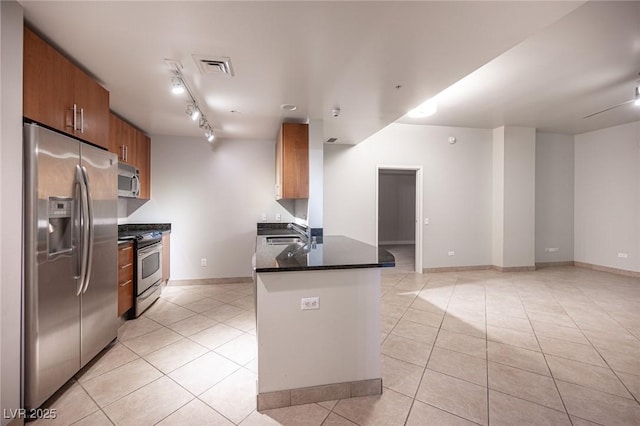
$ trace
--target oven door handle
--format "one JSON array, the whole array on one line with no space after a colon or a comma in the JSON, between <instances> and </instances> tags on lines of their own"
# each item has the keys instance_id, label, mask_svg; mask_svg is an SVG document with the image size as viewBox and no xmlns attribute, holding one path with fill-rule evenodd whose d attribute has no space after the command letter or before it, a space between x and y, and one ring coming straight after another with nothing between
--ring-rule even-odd
<instances>
[{"instance_id":1,"label":"oven door handle","mask_svg":"<svg viewBox=\"0 0 640 426\"><path fill-rule=\"evenodd\" d=\"M156 252L161 252L162 248L163 247L161 243L157 243L150 247L146 247L138 250L138 257L144 256L151 253Z\"/></svg>"}]
</instances>

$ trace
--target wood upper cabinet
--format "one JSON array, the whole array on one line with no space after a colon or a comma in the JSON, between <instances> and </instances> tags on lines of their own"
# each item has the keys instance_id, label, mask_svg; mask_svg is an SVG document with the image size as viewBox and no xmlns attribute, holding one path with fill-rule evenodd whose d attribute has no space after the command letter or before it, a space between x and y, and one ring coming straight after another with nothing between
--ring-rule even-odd
<instances>
[{"instance_id":1,"label":"wood upper cabinet","mask_svg":"<svg viewBox=\"0 0 640 426\"><path fill-rule=\"evenodd\" d=\"M138 130L111 112L109 115L109 133L108 148L110 152L117 154L119 162L123 162L134 166L136 162L136 146L135 146Z\"/></svg>"},{"instance_id":2,"label":"wood upper cabinet","mask_svg":"<svg viewBox=\"0 0 640 426\"><path fill-rule=\"evenodd\" d=\"M109 141L108 146L110 151L118 155L118 160L136 167L139 171L140 185L139 199L150 199L150 189L151 167L150 160L151 146L150 139L147 135L113 113L109 114Z\"/></svg>"},{"instance_id":3,"label":"wood upper cabinet","mask_svg":"<svg viewBox=\"0 0 640 426\"><path fill-rule=\"evenodd\" d=\"M108 148L109 116L109 92L27 27L24 27L23 116L104 148Z\"/></svg>"},{"instance_id":4,"label":"wood upper cabinet","mask_svg":"<svg viewBox=\"0 0 640 426\"><path fill-rule=\"evenodd\" d=\"M283 123L279 133L276 145L276 199L289 199L308 198L309 192L309 149L308 124L298 123Z\"/></svg>"},{"instance_id":5,"label":"wood upper cabinet","mask_svg":"<svg viewBox=\"0 0 640 426\"><path fill-rule=\"evenodd\" d=\"M117 315L121 316L133 307L134 301L133 288L134 270L133 266L134 252L133 242L124 244L118 246L118 302Z\"/></svg>"},{"instance_id":6,"label":"wood upper cabinet","mask_svg":"<svg viewBox=\"0 0 640 426\"><path fill-rule=\"evenodd\" d=\"M150 138L142 132L137 132L135 146L136 157L135 166L139 169L140 177L140 191L139 198L144 199L150 199L151 197L150 189L151 169L150 165L151 147Z\"/></svg>"}]
</instances>

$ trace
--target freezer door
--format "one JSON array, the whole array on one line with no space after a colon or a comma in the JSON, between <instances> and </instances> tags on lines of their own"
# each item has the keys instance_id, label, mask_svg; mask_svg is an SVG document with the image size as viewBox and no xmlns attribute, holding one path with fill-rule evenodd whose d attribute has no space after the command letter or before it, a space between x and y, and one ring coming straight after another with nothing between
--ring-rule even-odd
<instances>
[{"instance_id":1,"label":"freezer door","mask_svg":"<svg viewBox=\"0 0 640 426\"><path fill-rule=\"evenodd\" d=\"M91 214L90 227L91 242L88 270L88 279L83 287L81 297L81 366L85 365L117 336L117 159L116 155L86 144L81 144L81 165L86 176Z\"/></svg>"},{"instance_id":2,"label":"freezer door","mask_svg":"<svg viewBox=\"0 0 640 426\"><path fill-rule=\"evenodd\" d=\"M25 242L24 263L25 267L24 294L24 408L37 408L78 371L80 364L80 314L79 281L76 277L79 273L76 224L78 219L77 211L75 178L79 157L79 143L75 140L32 124L24 124L25 187L24 191L25 213L24 230Z\"/></svg>"}]
</instances>

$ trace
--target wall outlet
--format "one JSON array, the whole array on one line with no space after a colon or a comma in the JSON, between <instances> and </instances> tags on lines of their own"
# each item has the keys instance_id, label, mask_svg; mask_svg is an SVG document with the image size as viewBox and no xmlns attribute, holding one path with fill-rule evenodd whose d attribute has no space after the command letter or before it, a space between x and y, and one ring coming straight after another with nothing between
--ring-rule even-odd
<instances>
[{"instance_id":1,"label":"wall outlet","mask_svg":"<svg viewBox=\"0 0 640 426\"><path fill-rule=\"evenodd\" d=\"M202 258L201 261L201 267L206 267L207 265L207 260L206 258Z\"/></svg>"},{"instance_id":2,"label":"wall outlet","mask_svg":"<svg viewBox=\"0 0 640 426\"><path fill-rule=\"evenodd\" d=\"M620 258L624 258L624 259L628 258L628 254L626 253L618 253L618 257Z\"/></svg>"},{"instance_id":3,"label":"wall outlet","mask_svg":"<svg viewBox=\"0 0 640 426\"><path fill-rule=\"evenodd\" d=\"M553 253L554 252L558 252L559 250L559 248L545 248L544 251L547 252Z\"/></svg>"},{"instance_id":4,"label":"wall outlet","mask_svg":"<svg viewBox=\"0 0 640 426\"><path fill-rule=\"evenodd\" d=\"M275 216L275 220L277 221L281 221L281 215L280 213L276 213Z\"/></svg>"},{"instance_id":5,"label":"wall outlet","mask_svg":"<svg viewBox=\"0 0 640 426\"><path fill-rule=\"evenodd\" d=\"M319 297L311 297L307 298L302 298L301 301L301 309L304 310L312 310L319 309Z\"/></svg>"},{"instance_id":6,"label":"wall outlet","mask_svg":"<svg viewBox=\"0 0 640 426\"><path fill-rule=\"evenodd\" d=\"M429 225L429 218L424 218L424 225Z\"/></svg>"},{"instance_id":7,"label":"wall outlet","mask_svg":"<svg viewBox=\"0 0 640 426\"><path fill-rule=\"evenodd\" d=\"M452 250L447 252L448 256L453 256L455 255L455 251Z\"/></svg>"},{"instance_id":8,"label":"wall outlet","mask_svg":"<svg viewBox=\"0 0 640 426\"><path fill-rule=\"evenodd\" d=\"M262 213L261 216L261 221L266 222L267 220L267 215L266 213Z\"/></svg>"}]
</instances>

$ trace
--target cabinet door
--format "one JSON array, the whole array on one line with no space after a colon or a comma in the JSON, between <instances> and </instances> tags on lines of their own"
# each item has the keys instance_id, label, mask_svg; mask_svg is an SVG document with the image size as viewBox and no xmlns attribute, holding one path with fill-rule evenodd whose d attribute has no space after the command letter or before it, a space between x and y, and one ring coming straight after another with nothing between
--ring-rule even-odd
<instances>
[{"instance_id":1,"label":"cabinet door","mask_svg":"<svg viewBox=\"0 0 640 426\"><path fill-rule=\"evenodd\" d=\"M101 86L85 73L76 67L74 70L74 98L77 109L76 113L77 115L78 125L76 131L76 136L89 142L93 143L106 149L109 147L109 92Z\"/></svg>"},{"instance_id":2,"label":"cabinet door","mask_svg":"<svg viewBox=\"0 0 640 426\"><path fill-rule=\"evenodd\" d=\"M73 81L74 65L28 28L24 27L23 105L23 116L69 134L73 134L72 123L73 92L74 88Z\"/></svg>"},{"instance_id":3,"label":"cabinet door","mask_svg":"<svg viewBox=\"0 0 640 426\"><path fill-rule=\"evenodd\" d=\"M114 114L110 112L109 117L109 137L108 150L118 156L118 161L126 163L134 166L136 162L136 151L135 144L138 130Z\"/></svg>"},{"instance_id":4,"label":"cabinet door","mask_svg":"<svg viewBox=\"0 0 640 426\"><path fill-rule=\"evenodd\" d=\"M282 198L287 199L308 198L309 174L309 170L308 125L299 123L283 123L282 132L282 186L281 190Z\"/></svg>"},{"instance_id":5,"label":"cabinet door","mask_svg":"<svg viewBox=\"0 0 640 426\"><path fill-rule=\"evenodd\" d=\"M135 148L136 160L135 166L139 169L140 185L140 193L139 198L144 199L151 199L150 186L151 172L150 161L151 147L150 138L141 132L136 130Z\"/></svg>"},{"instance_id":6,"label":"cabinet door","mask_svg":"<svg viewBox=\"0 0 640 426\"><path fill-rule=\"evenodd\" d=\"M162 279L165 283L169 281L170 277L170 233L164 233L162 239L162 243L163 247L162 252Z\"/></svg>"}]
</instances>

